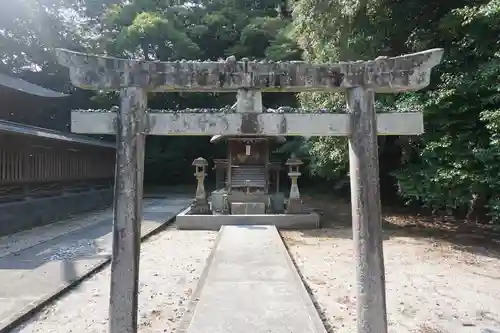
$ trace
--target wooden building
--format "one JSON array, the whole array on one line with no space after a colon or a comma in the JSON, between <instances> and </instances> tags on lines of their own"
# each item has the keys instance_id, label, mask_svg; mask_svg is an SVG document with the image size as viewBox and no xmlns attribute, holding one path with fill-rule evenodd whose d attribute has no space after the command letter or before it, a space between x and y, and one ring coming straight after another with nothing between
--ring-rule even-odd
<instances>
[{"instance_id":1,"label":"wooden building","mask_svg":"<svg viewBox=\"0 0 500 333\"><path fill-rule=\"evenodd\" d=\"M70 110L66 110L67 116L59 111L57 121L51 112L44 113L38 106L49 105L67 96L16 78L0 75L0 97L2 101L0 108L0 180L0 235L7 234L58 220L73 215L109 205L112 201L112 188L114 177L115 147L114 143L62 131L69 124ZM58 130L40 127L43 125L49 127L53 123Z\"/></svg>"}]
</instances>

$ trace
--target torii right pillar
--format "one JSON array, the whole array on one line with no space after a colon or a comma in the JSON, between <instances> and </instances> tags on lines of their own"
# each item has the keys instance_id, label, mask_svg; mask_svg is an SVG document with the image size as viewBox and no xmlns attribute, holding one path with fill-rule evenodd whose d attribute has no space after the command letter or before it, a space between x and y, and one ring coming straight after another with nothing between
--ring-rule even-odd
<instances>
[{"instance_id":1,"label":"torii right pillar","mask_svg":"<svg viewBox=\"0 0 500 333\"><path fill-rule=\"evenodd\" d=\"M349 137L349 154L353 236L355 253L356 270L357 308L357 324L359 333L387 333L386 297L385 290L385 271L384 267L382 223L379 177L378 148L374 107L374 92L360 87L347 90L346 96L348 108L352 115L351 120L352 133Z\"/></svg>"},{"instance_id":2,"label":"torii right pillar","mask_svg":"<svg viewBox=\"0 0 500 333\"><path fill-rule=\"evenodd\" d=\"M377 120L374 104L375 92L384 93L392 93L417 90L428 85L430 80L430 70L433 66L441 61L443 50L436 50L426 56L434 59L425 59L428 64L432 64L429 69L422 65L422 58L414 63L408 61L404 69L398 68L394 62L388 61L383 61L379 64L389 67L380 71L387 73L393 73L398 72L402 74L400 78L372 75L368 72L358 73L364 76L364 84L357 87L353 87L346 90L347 108L351 115L350 119L349 150L352 220L356 267L357 313L357 333L387 333L387 320L385 278L385 272L383 250L382 216L380 194L377 131ZM397 81L396 85L387 84ZM381 69L373 69L375 73Z\"/></svg>"}]
</instances>

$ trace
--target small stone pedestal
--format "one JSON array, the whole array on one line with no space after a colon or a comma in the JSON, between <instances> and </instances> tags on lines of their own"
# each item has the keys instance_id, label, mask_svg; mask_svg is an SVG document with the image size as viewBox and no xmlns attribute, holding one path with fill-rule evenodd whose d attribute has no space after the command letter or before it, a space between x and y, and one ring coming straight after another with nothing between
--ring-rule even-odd
<instances>
[{"instance_id":1,"label":"small stone pedestal","mask_svg":"<svg viewBox=\"0 0 500 333\"><path fill-rule=\"evenodd\" d=\"M204 158L198 157L200 158L195 159L192 164L196 170L194 175L197 180L197 186L195 199L191 207L191 214L209 214L211 213L206 194L204 186L204 180L206 176L206 169L208 162Z\"/></svg>"},{"instance_id":2,"label":"small stone pedestal","mask_svg":"<svg viewBox=\"0 0 500 333\"><path fill-rule=\"evenodd\" d=\"M266 207L265 203L259 202L234 202L232 203L231 204L231 214L236 215L262 215L266 213Z\"/></svg>"},{"instance_id":3,"label":"small stone pedestal","mask_svg":"<svg viewBox=\"0 0 500 333\"><path fill-rule=\"evenodd\" d=\"M289 167L289 172L288 174L291 180L291 185L289 199L286 211L287 214L300 214L304 212L301 199L300 198L300 194L297 182L298 177L302 174L299 171L299 166L304 163L293 154L286 162Z\"/></svg>"}]
</instances>

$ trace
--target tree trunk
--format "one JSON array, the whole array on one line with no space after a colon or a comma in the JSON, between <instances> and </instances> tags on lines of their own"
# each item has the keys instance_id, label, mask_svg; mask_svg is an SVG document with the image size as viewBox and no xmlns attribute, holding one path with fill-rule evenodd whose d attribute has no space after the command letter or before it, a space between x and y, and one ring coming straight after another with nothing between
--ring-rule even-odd
<instances>
[{"instance_id":1,"label":"tree trunk","mask_svg":"<svg viewBox=\"0 0 500 333\"><path fill-rule=\"evenodd\" d=\"M483 222L487 220L487 210L486 208L487 198L484 194L480 193L473 193L471 198L466 216L466 221L478 223L479 222Z\"/></svg>"},{"instance_id":2,"label":"tree trunk","mask_svg":"<svg viewBox=\"0 0 500 333\"><path fill-rule=\"evenodd\" d=\"M145 60L148 61L150 60L149 55L149 47L148 43L145 43L145 42L141 44L141 48L144 55Z\"/></svg>"}]
</instances>

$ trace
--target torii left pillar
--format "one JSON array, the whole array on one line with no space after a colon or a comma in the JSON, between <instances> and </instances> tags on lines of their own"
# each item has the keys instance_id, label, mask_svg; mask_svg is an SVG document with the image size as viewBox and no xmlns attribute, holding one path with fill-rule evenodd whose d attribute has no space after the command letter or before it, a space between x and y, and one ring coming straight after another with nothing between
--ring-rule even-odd
<instances>
[{"instance_id":1,"label":"torii left pillar","mask_svg":"<svg viewBox=\"0 0 500 333\"><path fill-rule=\"evenodd\" d=\"M144 128L145 113L147 106L147 91L137 87L129 87L121 90L121 106L117 114L116 130L117 140L114 197L113 249L111 282L110 291L110 311L113 315L109 319L110 332L136 333L137 322L138 282L141 231L143 184L145 137Z\"/></svg>"}]
</instances>

